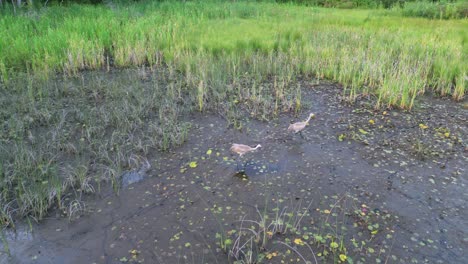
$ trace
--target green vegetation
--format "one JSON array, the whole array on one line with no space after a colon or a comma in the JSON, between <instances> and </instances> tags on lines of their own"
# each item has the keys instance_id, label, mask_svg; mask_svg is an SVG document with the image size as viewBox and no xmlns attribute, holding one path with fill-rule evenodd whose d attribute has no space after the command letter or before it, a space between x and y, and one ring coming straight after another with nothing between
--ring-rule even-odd
<instances>
[{"instance_id":1,"label":"green vegetation","mask_svg":"<svg viewBox=\"0 0 468 264\"><path fill-rule=\"evenodd\" d=\"M424 17L434 19L447 19L468 18L468 1L452 2L430 2L418 1L416 2L408 2L404 4L402 8L394 7L394 11L400 12L402 16L413 17Z\"/></svg>"},{"instance_id":2,"label":"green vegetation","mask_svg":"<svg viewBox=\"0 0 468 264\"><path fill-rule=\"evenodd\" d=\"M0 70L4 84L16 76L18 71L28 71L47 77L56 72L74 76L82 69L101 69L113 66L123 67L147 65L152 68L161 63L172 65L177 71L193 81L192 86L200 91L200 81L209 86L215 83L234 79L246 72L252 72L259 79L277 75L282 79L303 75L331 79L342 83L351 100L359 93L373 93L380 97L379 106L384 105L412 108L416 94L422 93L429 87L443 95L450 94L456 99L461 99L465 94L467 70L467 20L433 21L387 16L385 12L354 10L340 10L309 8L301 6L243 2L236 3L196 2L181 3L157 2L147 2L136 5L106 6L84 6L54 7L24 13L18 16L4 14L0 21ZM210 65L222 64L223 73L215 69L209 69Z\"/></svg>"},{"instance_id":3,"label":"green vegetation","mask_svg":"<svg viewBox=\"0 0 468 264\"><path fill-rule=\"evenodd\" d=\"M250 219L245 216L235 223L236 228L217 235L219 247L228 254L230 260L234 263L269 263L273 261L288 263L295 259L299 262L310 263L353 263L357 262L363 263L370 259L378 263L390 257L393 244L393 231L390 225L397 221L388 213L377 210L371 210L366 204L360 204L358 199L349 195L340 197L336 196L329 197L324 195L324 199L330 206L325 209L313 208L313 202L306 204L299 202L286 205L278 203L271 211L266 208L262 211L256 208L257 217ZM221 214L223 213L213 210L214 214Z\"/></svg>"},{"instance_id":4,"label":"green vegetation","mask_svg":"<svg viewBox=\"0 0 468 264\"><path fill-rule=\"evenodd\" d=\"M108 179L117 190L122 172L139 166L137 160L155 150L165 150L185 141L190 125L182 116L192 111L210 111L222 114L234 128L242 129L242 117L246 113L257 119L268 120L282 112L299 112L301 108L301 85L299 79L328 79L342 83L346 97L352 102L357 96L373 94L378 98L376 107L413 108L416 96L430 89L437 93L459 99L465 96L467 76L467 20L429 20L417 18L403 18L384 11L323 9L286 4L243 2L147 2L130 5L119 4L54 6L37 10L23 10L15 14L5 9L0 18L0 120L2 124L0 139L0 221L5 225L13 224L12 216L30 215L40 219L52 205L56 205L69 217L85 208L76 197L99 190L101 181ZM131 68L122 71L114 68Z\"/></svg>"}]
</instances>

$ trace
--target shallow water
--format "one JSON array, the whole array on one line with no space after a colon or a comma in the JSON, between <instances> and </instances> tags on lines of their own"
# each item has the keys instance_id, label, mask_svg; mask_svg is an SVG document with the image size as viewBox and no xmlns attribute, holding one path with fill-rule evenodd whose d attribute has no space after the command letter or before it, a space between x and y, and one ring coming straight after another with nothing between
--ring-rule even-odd
<instances>
[{"instance_id":1,"label":"shallow water","mask_svg":"<svg viewBox=\"0 0 468 264\"><path fill-rule=\"evenodd\" d=\"M352 197L359 208L363 204L370 210L391 215L390 220L380 222L381 232L368 242L375 250L353 251L350 247L348 254L354 261L398 263L463 263L468 257L468 218L466 185L468 178L466 170L467 154L464 143L467 139L467 112L460 105L444 99L423 98L419 109L409 113L401 111L374 111L366 106L366 100L349 107L338 100L339 88L325 84L318 86L310 86L304 92L303 99L309 107L298 119L285 114L270 123L248 120L243 131L232 130L220 117L208 115L194 115L189 118L193 125L188 140L183 146L166 153L155 153L148 158L151 165L147 179L128 180L118 195L110 191L103 191L102 197L87 197L91 212L71 222L59 217L50 217L33 227L33 232L20 229L17 236L10 232L6 237L12 257L2 254L2 263L227 263L229 257L217 247L216 233L232 230L243 216L252 219L258 218L257 211L269 210L275 207L297 206L306 209L310 215L301 225L305 227L319 225L324 218L322 212L346 194ZM286 133L287 125L306 116L313 111L317 116L304 131L306 139ZM262 148L239 161L229 150L231 143L262 144ZM272 263L297 262L297 256L282 254L286 248L270 243L266 251L280 251L280 256L273 258ZM431 150L422 154L414 153L414 143L418 137ZM432 130L441 126L449 128L454 139L441 137ZM355 237L361 229L348 228L346 238ZM426 132L417 126L422 122L430 127ZM239 162L246 164L242 174L237 169ZM436 146L441 153L433 153Z\"/></svg>"}]
</instances>

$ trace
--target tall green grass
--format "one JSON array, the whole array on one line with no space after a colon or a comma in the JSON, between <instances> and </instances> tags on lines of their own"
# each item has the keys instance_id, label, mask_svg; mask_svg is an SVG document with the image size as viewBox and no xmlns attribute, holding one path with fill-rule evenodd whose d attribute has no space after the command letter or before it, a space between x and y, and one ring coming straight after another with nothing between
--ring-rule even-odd
<instances>
[{"instance_id":1,"label":"tall green grass","mask_svg":"<svg viewBox=\"0 0 468 264\"><path fill-rule=\"evenodd\" d=\"M451 19L468 18L468 1L464 0L456 2L446 1L435 2L423 1L407 2L400 8L395 8L400 11L403 16L414 17L424 17L434 19Z\"/></svg>"},{"instance_id":2,"label":"tall green grass","mask_svg":"<svg viewBox=\"0 0 468 264\"><path fill-rule=\"evenodd\" d=\"M74 5L63 7L56 6L35 11L29 11L16 16L7 12L0 19L0 70L4 85L20 71L28 71L46 78L59 72L72 76L79 71L107 68L113 66L122 67L143 66L158 67L162 62L193 78L193 89L199 89L199 81L208 78L214 83L225 74L235 79L243 74L238 69L256 73L259 79L279 74L291 77L301 75L316 76L337 81L343 84L351 99L361 92L377 94L379 98L379 105L412 108L415 96L430 88L443 95L450 95L457 100L463 98L466 90L467 62L467 20L430 21L422 19L382 16L371 10L335 10L269 3L209 1L205 2L147 2L131 5L100 5L96 6ZM228 69L227 73L208 72L210 65L224 64L217 69Z\"/></svg>"}]
</instances>

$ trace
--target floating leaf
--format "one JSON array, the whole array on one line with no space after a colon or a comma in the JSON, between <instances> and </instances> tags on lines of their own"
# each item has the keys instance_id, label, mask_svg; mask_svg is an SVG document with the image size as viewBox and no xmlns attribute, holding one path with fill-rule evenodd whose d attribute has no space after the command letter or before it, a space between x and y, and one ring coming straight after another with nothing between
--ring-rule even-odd
<instances>
[{"instance_id":1,"label":"floating leaf","mask_svg":"<svg viewBox=\"0 0 468 264\"><path fill-rule=\"evenodd\" d=\"M426 129L429 127L427 125L420 123L419 126L421 129Z\"/></svg>"},{"instance_id":2,"label":"floating leaf","mask_svg":"<svg viewBox=\"0 0 468 264\"><path fill-rule=\"evenodd\" d=\"M319 235L315 235L314 237L316 240L317 241L323 243L324 241L323 237Z\"/></svg>"},{"instance_id":3,"label":"floating leaf","mask_svg":"<svg viewBox=\"0 0 468 264\"><path fill-rule=\"evenodd\" d=\"M346 137L346 135L345 134L340 134L338 137L338 139L341 143Z\"/></svg>"},{"instance_id":4,"label":"floating leaf","mask_svg":"<svg viewBox=\"0 0 468 264\"><path fill-rule=\"evenodd\" d=\"M345 260L346 262L347 256L344 254L340 254L339 256L340 260L344 262Z\"/></svg>"},{"instance_id":5,"label":"floating leaf","mask_svg":"<svg viewBox=\"0 0 468 264\"><path fill-rule=\"evenodd\" d=\"M211 155L212 154L212 150L210 148L206 153L207 155Z\"/></svg>"},{"instance_id":6,"label":"floating leaf","mask_svg":"<svg viewBox=\"0 0 468 264\"><path fill-rule=\"evenodd\" d=\"M451 133L448 132L444 133L444 136L447 138L451 137L450 136L450 134Z\"/></svg>"},{"instance_id":7,"label":"floating leaf","mask_svg":"<svg viewBox=\"0 0 468 264\"><path fill-rule=\"evenodd\" d=\"M369 247L368 250L368 252L372 254L373 253L376 251L374 249Z\"/></svg>"},{"instance_id":8,"label":"floating leaf","mask_svg":"<svg viewBox=\"0 0 468 264\"><path fill-rule=\"evenodd\" d=\"M295 240L294 238L294 243L298 245L304 245L304 243L301 238L296 238Z\"/></svg>"},{"instance_id":9,"label":"floating leaf","mask_svg":"<svg viewBox=\"0 0 468 264\"><path fill-rule=\"evenodd\" d=\"M128 262L128 259L125 257L123 257L118 260L121 262L125 262L123 263Z\"/></svg>"},{"instance_id":10,"label":"floating leaf","mask_svg":"<svg viewBox=\"0 0 468 264\"><path fill-rule=\"evenodd\" d=\"M327 209L323 211L323 213L328 214L332 213L330 211L330 210Z\"/></svg>"},{"instance_id":11,"label":"floating leaf","mask_svg":"<svg viewBox=\"0 0 468 264\"><path fill-rule=\"evenodd\" d=\"M193 161L189 163L189 166L192 168L196 168L197 166L197 162Z\"/></svg>"},{"instance_id":12,"label":"floating leaf","mask_svg":"<svg viewBox=\"0 0 468 264\"><path fill-rule=\"evenodd\" d=\"M359 131L361 134L368 134L368 132L360 128Z\"/></svg>"},{"instance_id":13,"label":"floating leaf","mask_svg":"<svg viewBox=\"0 0 468 264\"><path fill-rule=\"evenodd\" d=\"M188 248L191 246L191 243L187 242L186 244L185 242L185 247Z\"/></svg>"},{"instance_id":14,"label":"floating leaf","mask_svg":"<svg viewBox=\"0 0 468 264\"><path fill-rule=\"evenodd\" d=\"M372 119L368 121L370 122L369 123L372 125L376 124L374 123L376 122Z\"/></svg>"}]
</instances>

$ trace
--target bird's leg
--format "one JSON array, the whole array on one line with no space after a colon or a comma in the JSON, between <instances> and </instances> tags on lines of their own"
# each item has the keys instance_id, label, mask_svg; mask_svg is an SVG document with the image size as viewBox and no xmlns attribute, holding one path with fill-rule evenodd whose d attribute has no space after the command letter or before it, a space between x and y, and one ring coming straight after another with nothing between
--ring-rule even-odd
<instances>
[{"instance_id":1,"label":"bird's leg","mask_svg":"<svg viewBox=\"0 0 468 264\"><path fill-rule=\"evenodd\" d=\"M249 161L250 160L246 160L243 164L243 171L245 171L247 165Z\"/></svg>"},{"instance_id":2,"label":"bird's leg","mask_svg":"<svg viewBox=\"0 0 468 264\"><path fill-rule=\"evenodd\" d=\"M242 156L239 156L236 163L237 163L237 171L244 171L245 167L245 163L242 163ZM242 167L238 164L241 163L242 165Z\"/></svg>"},{"instance_id":3,"label":"bird's leg","mask_svg":"<svg viewBox=\"0 0 468 264\"><path fill-rule=\"evenodd\" d=\"M299 133L302 139L305 139L304 134L303 136L302 131L299 131Z\"/></svg>"}]
</instances>

